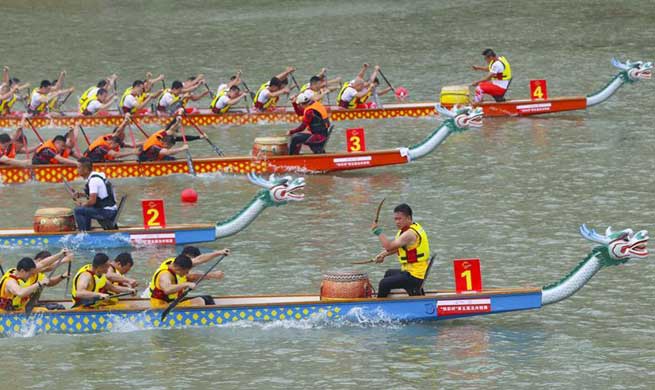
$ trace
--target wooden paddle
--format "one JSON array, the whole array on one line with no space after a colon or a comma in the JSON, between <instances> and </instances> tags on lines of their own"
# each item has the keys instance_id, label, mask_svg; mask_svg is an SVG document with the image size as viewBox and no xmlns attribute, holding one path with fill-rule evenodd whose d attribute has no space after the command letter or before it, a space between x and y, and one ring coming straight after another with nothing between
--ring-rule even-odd
<instances>
[{"instance_id":1,"label":"wooden paddle","mask_svg":"<svg viewBox=\"0 0 655 390\"><path fill-rule=\"evenodd\" d=\"M394 88L384 74L381 69L378 69L379 74L380 74L387 84L391 89L394 93L395 95L396 91L395 88Z\"/></svg>"},{"instance_id":2,"label":"wooden paddle","mask_svg":"<svg viewBox=\"0 0 655 390\"><path fill-rule=\"evenodd\" d=\"M190 150L188 148L185 150L186 154L187 164L189 171L193 176L197 176L193 164L193 162ZM186 137L183 124L180 128L180 129L184 145L188 147L188 143Z\"/></svg>"},{"instance_id":3,"label":"wooden paddle","mask_svg":"<svg viewBox=\"0 0 655 390\"><path fill-rule=\"evenodd\" d=\"M88 145L90 146L91 144L90 140L85 131L81 125L78 125Z\"/></svg>"},{"instance_id":4,"label":"wooden paddle","mask_svg":"<svg viewBox=\"0 0 655 390\"><path fill-rule=\"evenodd\" d=\"M160 321L163 322L165 318L173 308L179 304L188 294L192 289L188 288L184 290L181 295L169 304L169 305L162 313ZM213 265L195 282L197 288L198 284L222 261L225 255L221 255Z\"/></svg>"},{"instance_id":5,"label":"wooden paddle","mask_svg":"<svg viewBox=\"0 0 655 390\"><path fill-rule=\"evenodd\" d=\"M209 93L211 99L213 100L215 97L215 96L212 91L207 84L208 83L204 83L205 88L206 88Z\"/></svg>"},{"instance_id":6,"label":"wooden paddle","mask_svg":"<svg viewBox=\"0 0 655 390\"><path fill-rule=\"evenodd\" d=\"M292 72L290 75L290 76L295 86L298 90L299 92L301 91L301 87L300 86L296 80L294 75L293 74Z\"/></svg>"},{"instance_id":7,"label":"wooden paddle","mask_svg":"<svg viewBox=\"0 0 655 390\"><path fill-rule=\"evenodd\" d=\"M66 190L74 201L76 201L77 197L77 190L76 192L65 178L62 178L62 180Z\"/></svg>"},{"instance_id":8,"label":"wooden paddle","mask_svg":"<svg viewBox=\"0 0 655 390\"><path fill-rule=\"evenodd\" d=\"M89 306L93 305L98 302L126 296L133 295L135 294L132 292L123 292L125 293L121 293L107 296L108 297L101 298L103 297L96 297L84 300L81 300L79 304L74 306L74 307L83 306Z\"/></svg>"},{"instance_id":9,"label":"wooden paddle","mask_svg":"<svg viewBox=\"0 0 655 390\"><path fill-rule=\"evenodd\" d=\"M23 117L25 118L27 122L30 126L33 131L41 143L45 143L44 139L41 136L31 121L27 116Z\"/></svg>"},{"instance_id":10,"label":"wooden paddle","mask_svg":"<svg viewBox=\"0 0 655 390\"><path fill-rule=\"evenodd\" d=\"M204 138L210 145L217 155L222 156L223 158L224 154L221 149L212 142L193 120L193 119L186 114L186 112L183 112L183 115L201 136L204 136Z\"/></svg>"},{"instance_id":11,"label":"wooden paddle","mask_svg":"<svg viewBox=\"0 0 655 390\"><path fill-rule=\"evenodd\" d=\"M140 126L132 116L130 116L130 121L140 130L143 135L147 138L149 137L148 133Z\"/></svg>"},{"instance_id":12,"label":"wooden paddle","mask_svg":"<svg viewBox=\"0 0 655 390\"><path fill-rule=\"evenodd\" d=\"M250 90L246 83L242 80L241 82L243 85L247 93L250 95L252 101L254 98L256 94ZM254 105L254 100L253 103Z\"/></svg>"},{"instance_id":13,"label":"wooden paddle","mask_svg":"<svg viewBox=\"0 0 655 390\"><path fill-rule=\"evenodd\" d=\"M382 207L386 199L386 197L382 199L377 208L376 211L374 222L376 224L378 223L381 210ZM351 262L351 264L367 264L375 262L375 259L370 259L368 260Z\"/></svg>"},{"instance_id":14,"label":"wooden paddle","mask_svg":"<svg viewBox=\"0 0 655 390\"><path fill-rule=\"evenodd\" d=\"M65 289L63 294L64 298L66 298L69 285L69 282L71 278L71 273L72 261L68 263L67 271L68 275L68 276L66 279Z\"/></svg>"},{"instance_id":15,"label":"wooden paddle","mask_svg":"<svg viewBox=\"0 0 655 390\"><path fill-rule=\"evenodd\" d=\"M39 299L44 287L40 286L30 297L29 301L26 303L25 310L25 316L28 317L30 316ZM48 275L49 280L58 267L62 264L62 260L67 256L67 254L60 258L57 263ZM38 273L37 275L37 282L38 280ZM70 262L69 267L70 269ZM70 279L70 273L69 276Z\"/></svg>"}]
</instances>

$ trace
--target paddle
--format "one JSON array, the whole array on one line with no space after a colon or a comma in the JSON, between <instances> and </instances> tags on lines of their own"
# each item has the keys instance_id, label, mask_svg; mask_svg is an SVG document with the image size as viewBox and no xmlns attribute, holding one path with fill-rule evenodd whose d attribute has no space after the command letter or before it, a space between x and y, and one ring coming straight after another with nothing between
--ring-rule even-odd
<instances>
[{"instance_id":1,"label":"paddle","mask_svg":"<svg viewBox=\"0 0 655 390\"><path fill-rule=\"evenodd\" d=\"M301 87L300 86L296 80L294 75L291 72L290 76L295 86L298 90L299 92L301 91Z\"/></svg>"},{"instance_id":2,"label":"paddle","mask_svg":"<svg viewBox=\"0 0 655 390\"><path fill-rule=\"evenodd\" d=\"M211 99L213 100L215 97L215 96L212 91L207 84L208 83L203 83L205 87L209 93Z\"/></svg>"},{"instance_id":3,"label":"paddle","mask_svg":"<svg viewBox=\"0 0 655 390\"><path fill-rule=\"evenodd\" d=\"M170 303L168 307L163 311L160 322L163 322L165 318L171 310L181 302L192 289L188 288L184 290L180 296ZM221 262L225 255L221 255L215 263L195 282L197 288L198 284Z\"/></svg>"},{"instance_id":4,"label":"paddle","mask_svg":"<svg viewBox=\"0 0 655 390\"><path fill-rule=\"evenodd\" d=\"M327 90L326 96L327 100L328 106L330 105L330 93L329 84L329 80L327 72L327 67L324 73L323 73L325 80L325 87Z\"/></svg>"},{"instance_id":5,"label":"paddle","mask_svg":"<svg viewBox=\"0 0 655 390\"><path fill-rule=\"evenodd\" d=\"M30 297L29 301L26 304L25 308L25 312L26 318L30 316L39 299L44 287L40 286ZM57 268L61 265L62 261L67 255L64 255L61 259L60 258L55 266L48 275L48 279L50 279ZM70 262L69 264L69 279L70 277ZM37 275L37 281L38 279L38 273Z\"/></svg>"},{"instance_id":6,"label":"paddle","mask_svg":"<svg viewBox=\"0 0 655 390\"><path fill-rule=\"evenodd\" d=\"M75 306L75 307L82 306L91 306L100 301L110 300L110 299L122 297L131 295L135 295L134 294L133 292L123 292L125 293L121 293L107 296L108 297L96 297L79 301L80 303L76 305Z\"/></svg>"},{"instance_id":7,"label":"paddle","mask_svg":"<svg viewBox=\"0 0 655 390\"><path fill-rule=\"evenodd\" d=\"M66 281L64 293L64 298L66 298L67 293L69 285L69 282L71 278L71 273L72 261L68 263L67 270L68 278L67 276Z\"/></svg>"},{"instance_id":8,"label":"paddle","mask_svg":"<svg viewBox=\"0 0 655 390\"><path fill-rule=\"evenodd\" d=\"M81 125L78 125L88 145L90 146L91 144L90 140L85 131Z\"/></svg>"},{"instance_id":9,"label":"paddle","mask_svg":"<svg viewBox=\"0 0 655 390\"><path fill-rule=\"evenodd\" d=\"M386 197L381 200L381 201L377 207L374 222L375 225L379 222L379 218L382 207L386 199ZM375 259L368 259L370 260L358 261L353 262L350 264L367 264L375 262Z\"/></svg>"},{"instance_id":10,"label":"paddle","mask_svg":"<svg viewBox=\"0 0 655 390\"><path fill-rule=\"evenodd\" d=\"M394 88L384 74L381 69L378 69L378 73L380 74L387 84L391 89L394 93L395 95L396 91L395 88Z\"/></svg>"},{"instance_id":11,"label":"paddle","mask_svg":"<svg viewBox=\"0 0 655 390\"><path fill-rule=\"evenodd\" d=\"M241 82L243 85L247 93L250 95L252 101L254 98L256 94L250 90L246 83L242 80Z\"/></svg>"},{"instance_id":12,"label":"paddle","mask_svg":"<svg viewBox=\"0 0 655 390\"><path fill-rule=\"evenodd\" d=\"M368 259L370 260L358 261L352 262L350 263L354 265L367 264L372 263L376 261L373 259Z\"/></svg>"},{"instance_id":13,"label":"paddle","mask_svg":"<svg viewBox=\"0 0 655 390\"><path fill-rule=\"evenodd\" d=\"M220 148L213 143L201 129L197 125L193 120L193 119L186 114L186 112L183 112L183 115L195 129L201 136L204 136L204 138L210 145L217 155L221 156L223 158L224 154Z\"/></svg>"},{"instance_id":14,"label":"paddle","mask_svg":"<svg viewBox=\"0 0 655 390\"><path fill-rule=\"evenodd\" d=\"M189 149L187 147L186 151L185 149L186 155L187 163L189 171L193 176L197 176L194 168L191 154ZM188 143L186 137L184 129L184 128L183 124L180 128L182 137L184 144L188 147Z\"/></svg>"},{"instance_id":15,"label":"paddle","mask_svg":"<svg viewBox=\"0 0 655 390\"><path fill-rule=\"evenodd\" d=\"M31 121L26 115L25 117L24 117L37 137L41 143L45 143L44 139L41 136Z\"/></svg>"},{"instance_id":16,"label":"paddle","mask_svg":"<svg viewBox=\"0 0 655 390\"><path fill-rule=\"evenodd\" d=\"M65 115L61 108L66 102L71 95L73 91L71 90L64 98L63 100L59 101L55 107L55 110L63 115Z\"/></svg>"},{"instance_id":17,"label":"paddle","mask_svg":"<svg viewBox=\"0 0 655 390\"><path fill-rule=\"evenodd\" d=\"M74 201L75 199L76 201L77 193L65 178L62 178L63 182L64 185L66 190Z\"/></svg>"},{"instance_id":18,"label":"paddle","mask_svg":"<svg viewBox=\"0 0 655 390\"><path fill-rule=\"evenodd\" d=\"M147 139L149 136L142 127L138 124L134 118L130 116L130 120L141 132Z\"/></svg>"}]
</instances>

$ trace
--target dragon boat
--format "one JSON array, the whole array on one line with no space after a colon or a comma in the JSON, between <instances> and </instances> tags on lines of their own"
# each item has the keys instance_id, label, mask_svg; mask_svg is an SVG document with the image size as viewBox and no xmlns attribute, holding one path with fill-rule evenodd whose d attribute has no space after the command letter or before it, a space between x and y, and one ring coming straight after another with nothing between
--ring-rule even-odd
<instances>
[{"instance_id":1,"label":"dragon boat","mask_svg":"<svg viewBox=\"0 0 655 390\"><path fill-rule=\"evenodd\" d=\"M619 69L619 73L615 75L607 85L598 92L585 96L556 97L547 99L535 100L524 99L508 100L501 102L490 101L472 105L476 107L482 107L486 117L527 116L585 109L602 103L609 99L623 85L651 78L653 66L652 62L644 62L640 61L623 63L613 58L611 62L615 68ZM453 106L442 102L447 107Z\"/></svg>"},{"instance_id":2,"label":"dragon boat","mask_svg":"<svg viewBox=\"0 0 655 390\"><path fill-rule=\"evenodd\" d=\"M266 208L284 205L290 201L300 201L305 197L300 191L305 187L304 178L278 177L267 180L250 173L249 178L251 182L265 188L260 190L246 206L231 218L214 224L183 224L169 225L164 228L156 228L146 229L142 227L126 226L113 230L93 229L87 232L40 233L31 228L13 229L0 229L0 248L33 247L61 247L87 249L179 245L214 241L218 239L231 236L243 230L263 212Z\"/></svg>"},{"instance_id":3,"label":"dragon boat","mask_svg":"<svg viewBox=\"0 0 655 390\"><path fill-rule=\"evenodd\" d=\"M463 131L471 127L481 127L483 112L481 108L459 107L449 110L437 105L437 110L445 119L441 125L422 141L414 146L366 152L336 153L289 155L273 155L199 158L193 159L193 167L197 174L221 172L231 174L300 172L305 173L320 173L359 169L399 164L405 164L425 156L437 148L450 134ZM141 162L133 161L94 164L94 170L103 172L110 178L162 176L166 175L190 173L187 160L182 159L171 161ZM30 168L0 166L0 182L6 184L24 183L33 179L40 182L60 182L64 180L74 180L77 175L77 167L70 165L37 165Z\"/></svg>"},{"instance_id":4,"label":"dragon boat","mask_svg":"<svg viewBox=\"0 0 655 390\"><path fill-rule=\"evenodd\" d=\"M214 297L216 305L199 307L176 307L162 323L162 309L150 309L148 299L128 299L113 307L107 306L101 309L70 309L71 302L56 302L69 309L51 311L44 309L27 317L21 312L0 312L0 334L4 336L29 335L44 333L90 333L129 329L177 328L218 326L235 322L314 321L318 323L353 322L379 323L441 320L534 309L561 301L575 294L602 268L626 263L631 260L644 259L648 254L647 247L648 231L634 232L630 229L614 232L608 228L605 235L599 234L582 224L580 231L584 238L599 244L567 275L559 281L540 288L486 289L478 292L458 293L451 291L429 291L421 296L409 296L403 293L393 293L386 298L327 299L319 294L251 296L226 296Z\"/></svg>"}]
</instances>

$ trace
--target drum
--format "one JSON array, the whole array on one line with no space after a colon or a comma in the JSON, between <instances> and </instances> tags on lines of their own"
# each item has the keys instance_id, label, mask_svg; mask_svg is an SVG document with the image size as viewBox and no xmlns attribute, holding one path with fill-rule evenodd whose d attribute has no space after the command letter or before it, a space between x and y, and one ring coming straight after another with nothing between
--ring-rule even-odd
<instances>
[{"instance_id":1,"label":"drum","mask_svg":"<svg viewBox=\"0 0 655 390\"><path fill-rule=\"evenodd\" d=\"M442 87L440 97L440 103L443 104L453 105L454 104L470 104L469 87L466 85L456 85L454 86L446 86Z\"/></svg>"},{"instance_id":2,"label":"drum","mask_svg":"<svg viewBox=\"0 0 655 390\"><path fill-rule=\"evenodd\" d=\"M345 270L347 271L336 271L326 272L323 276L323 280L320 289L320 296L321 300L340 300L356 298L371 298L373 293L373 288L366 273L364 272Z\"/></svg>"},{"instance_id":3,"label":"drum","mask_svg":"<svg viewBox=\"0 0 655 390\"><path fill-rule=\"evenodd\" d=\"M289 155L288 144L288 137L259 137L255 139L252 151L252 156L286 155Z\"/></svg>"},{"instance_id":4,"label":"drum","mask_svg":"<svg viewBox=\"0 0 655 390\"><path fill-rule=\"evenodd\" d=\"M33 227L34 232L46 233L55 232L68 232L76 230L75 222L72 210L68 208L43 208L37 210L35 213Z\"/></svg>"}]
</instances>

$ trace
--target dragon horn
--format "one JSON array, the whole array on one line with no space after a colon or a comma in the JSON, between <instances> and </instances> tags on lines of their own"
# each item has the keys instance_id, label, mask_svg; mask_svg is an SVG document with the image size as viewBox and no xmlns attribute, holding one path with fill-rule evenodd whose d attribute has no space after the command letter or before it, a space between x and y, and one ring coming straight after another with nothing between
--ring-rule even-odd
<instances>
[{"instance_id":1,"label":"dragon horn","mask_svg":"<svg viewBox=\"0 0 655 390\"><path fill-rule=\"evenodd\" d=\"M586 239L590 241L599 243L604 244L608 244L610 241L607 237L597 233L594 229L590 229L585 225L587 224L582 224L579 229L581 235Z\"/></svg>"},{"instance_id":2,"label":"dragon horn","mask_svg":"<svg viewBox=\"0 0 655 390\"><path fill-rule=\"evenodd\" d=\"M435 106L435 110L440 114L447 117L452 118L456 117L455 116L455 114L446 108L444 107L439 103L438 102Z\"/></svg>"},{"instance_id":3,"label":"dragon horn","mask_svg":"<svg viewBox=\"0 0 655 390\"><path fill-rule=\"evenodd\" d=\"M622 70L626 70L630 69L630 67L616 59L617 58L612 58L611 60L611 64L615 67Z\"/></svg>"},{"instance_id":4,"label":"dragon horn","mask_svg":"<svg viewBox=\"0 0 655 390\"><path fill-rule=\"evenodd\" d=\"M270 186L269 182L264 179L260 176L253 172L252 172L248 174L248 178L250 182L256 185L261 186L267 188L271 187Z\"/></svg>"}]
</instances>

